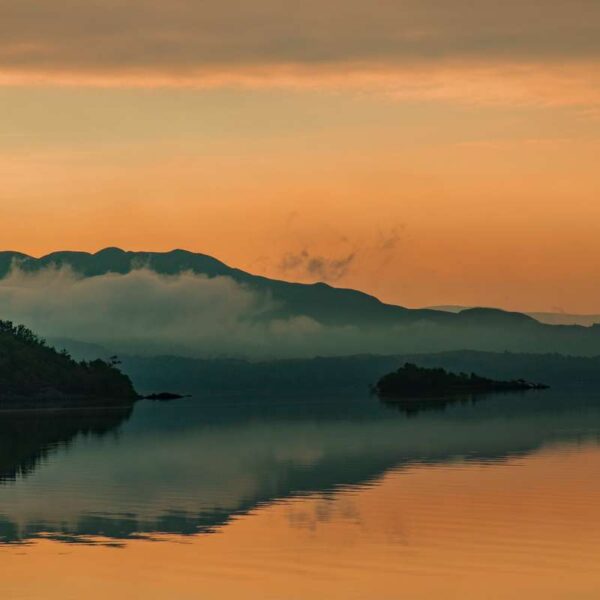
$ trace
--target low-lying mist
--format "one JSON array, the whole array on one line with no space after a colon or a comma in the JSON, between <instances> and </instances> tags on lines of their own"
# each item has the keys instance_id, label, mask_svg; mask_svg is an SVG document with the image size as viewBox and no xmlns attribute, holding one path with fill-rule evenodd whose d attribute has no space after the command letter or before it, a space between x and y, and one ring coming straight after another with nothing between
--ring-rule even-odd
<instances>
[{"instance_id":1,"label":"low-lying mist","mask_svg":"<svg viewBox=\"0 0 600 600\"><path fill-rule=\"evenodd\" d=\"M240 357L252 359L352 354L366 352L391 352L399 349L398 340L387 332L367 334L353 326L327 327L306 316L298 315L283 319L268 316L278 307L273 299L248 288L227 277L208 278L191 272L168 277L143 268L124 275L110 274L87 278L78 277L71 270L50 268L37 273L27 273L16 269L0 282L0 317L22 323L46 338L65 338L99 344L115 352L144 355L173 354L196 357Z\"/></svg>"},{"instance_id":2,"label":"low-lying mist","mask_svg":"<svg viewBox=\"0 0 600 600\"><path fill-rule=\"evenodd\" d=\"M388 354L461 350L529 352L557 352L574 355L600 355L600 337L594 328L544 326L530 319L498 314L476 314L471 318L431 319L416 312L411 318L383 324L366 319L341 325L325 324L298 312L294 313L269 294L225 276L213 277L187 272L176 275L162 275L144 267L126 274L113 273L85 278L68 269L49 268L35 273L14 269L0 283L0 317L24 324L48 339L60 340L68 348L74 348L67 341L77 341L101 345L109 352L147 356L168 354L198 358L243 358L253 360L365 354Z\"/></svg>"}]
</instances>

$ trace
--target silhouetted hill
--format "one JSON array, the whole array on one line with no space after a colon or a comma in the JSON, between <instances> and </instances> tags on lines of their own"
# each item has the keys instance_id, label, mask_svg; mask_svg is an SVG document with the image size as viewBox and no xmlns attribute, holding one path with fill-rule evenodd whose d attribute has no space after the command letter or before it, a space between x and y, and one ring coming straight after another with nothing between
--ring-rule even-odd
<instances>
[{"instance_id":1,"label":"silhouetted hill","mask_svg":"<svg viewBox=\"0 0 600 600\"><path fill-rule=\"evenodd\" d=\"M88 362L76 362L65 352L57 352L23 325L16 326L7 321L0 321L0 408L9 407L59 407L76 405L105 404L113 404L133 402L137 397L130 380L112 364L101 360L95 360Z\"/></svg>"},{"instance_id":2,"label":"silhouetted hill","mask_svg":"<svg viewBox=\"0 0 600 600\"><path fill-rule=\"evenodd\" d=\"M366 322L382 323L395 321L404 317L423 316L447 320L447 313L426 310L416 311L382 303L377 298L355 290L334 288L324 283L306 284L291 283L253 275L238 269L230 267L218 260L207 255L178 250L164 253L146 252L130 252L115 248L107 248L94 254L68 251L56 252L38 259L16 252L0 252L0 278L6 277L13 265L18 265L24 272L35 272L50 267L68 267L78 274L89 277L112 273L124 274L143 267L161 274L173 275L185 272L191 272L209 277L227 276L260 292L270 293L275 300L281 302L280 315L305 315L327 324L342 324Z\"/></svg>"},{"instance_id":3,"label":"silhouetted hill","mask_svg":"<svg viewBox=\"0 0 600 600\"><path fill-rule=\"evenodd\" d=\"M553 325L579 325L587 327L600 323L600 314L573 314L561 312L546 312L524 311L524 314L540 322ZM426 308L431 310L448 312L453 313L459 313L470 308L458 305L448 305L446 306L431 306Z\"/></svg>"},{"instance_id":4,"label":"silhouetted hill","mask_svg":"<svg viewBox=\"0 0 600 600\"><path fill-rule=\"evenodd\" d=\"M163 253L145 252L128 252L115 248L108 248L94 254L82 252L56 252L38 259L14 252L0 252L0 277L5 277L13 264L28 272L35 272L50 266L70 268L86 278L109 273L126 273L144 267L159 273L172 275L184 272L191 272L209 277L226 276L247 287L272 299L274 308L261 316L266 319L303 315L329 326L351 326L384 340L393 340L393 348L377 343L382 352L429 352L458 350L466 348L483 351L550 352L578 355L600 355L600 327L563 326L543 324L524 314L486 308L476 308L464 310L457 314L429 309L411 309L383 303L373 296L354 290L336 288L323 283L303 284L281 281L253 275L231 267L209 256L181 250Z\"/></svg>"}]
</instances>

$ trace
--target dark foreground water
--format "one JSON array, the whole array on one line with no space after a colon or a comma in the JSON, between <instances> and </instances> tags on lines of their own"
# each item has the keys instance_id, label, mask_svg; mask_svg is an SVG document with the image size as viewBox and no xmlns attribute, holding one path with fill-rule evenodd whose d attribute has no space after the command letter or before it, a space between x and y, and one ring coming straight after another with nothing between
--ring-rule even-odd
<instances>
[{"instance_id":1,"label":"dark foreground water","mask_svg":"<svg viewBox=\"0 0 600 600\"><path fill-rule=\"evenodd\" d=\"M188 400L169 403L141 402L131 411L48 413L0 413L0 597L11 599L327 599L598 599L600 595L600 396L550 392L510 395L414 413L385 407L372 398L318 398L237 402Z\"/></svg>"}]
</instances>

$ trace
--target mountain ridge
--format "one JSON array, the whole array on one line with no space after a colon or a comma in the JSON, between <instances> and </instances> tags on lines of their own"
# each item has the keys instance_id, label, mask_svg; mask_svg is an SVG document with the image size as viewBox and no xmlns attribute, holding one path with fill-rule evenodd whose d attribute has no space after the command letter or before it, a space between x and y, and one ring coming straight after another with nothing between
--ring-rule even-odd
<instances>
[{"instance_id":1,"label":"mountain ridge","mask_svg":"<svg viewBox=\"0 0 600 600\"><path fill-rule=\"evenodd\" d=\"M570 313L562 312L540 311L533 311L528 310L520 312L542 323L553 325L578 325L586 327L590 327L600 323L600 314ZM439 305L425 307L432 310L447 312L458 314L473 307L458 305Z\"/></svg>"},{"instance_id":2,"label":"mountain ridge","mask_svg":"<svg viewBox=\"0 0 600 600\"><path fill-rule=\"evenodd\" d=\"M0 279L5 278L13 267L17 266L25 272L35 272L47 268L69 267L76 273L85 277L97 276L111 273L126 274L136 269L147 268L163 275L175 275L188 271L210 277L225 276L252 287L264 286L277 294L283 292L287 293L286 303L292 312L299 314L306 309L306 301L319 294L321 303L324 298L333 301L343 299L345 305L354 304L355 309L371 311L371 317L380 322L395 321L407 316L416 316L439 322L450 322L452 318L447 311L424 308L411 309L395 304L384 303L376 297L356 289L335 287L323 282L307 283L298 283L255 275L229 265L209 255L180 249L164 252L126 251L116 247L108 247L93 253L74 251L57 251L37 258L20 252L10 251L0 251ZM490 308L475 308L462 311L462 316L479 317L483 311L490 315L521 318L522 313ZM324 311L319 317L327 317L324 322L335 324L336 316L331 310ZM335 310L341 309L336 305Z\"/></svg>"},{"instance_id":3,"label":"mountain ridge","mask_svg":"<svg viewBox=\"0 0 600 600\"><path fill-rule=\"evenodd\" d=\"M167 252L136 252L110 247L94 253L71 251L60 251L36 258L17 252L0 252L0 279L5 278L16 265L24 272L35 273L47 268L68 267L81 277L94 277L111 273L126 274L143 267L162 275L174 275L189 272L210 278L227 276L243 287L273 300L271 307L255 319L271 320L307 317L326 327L351 327L365 337L364 351L376 353L405 352L431 352L467 349L484 351L543 352L558 352L574 355L600 355L600 326L585 327L578 325L552 325L541 323L526 314L491 308L470 308L456 314L428 309L414 309L386 303L362 291L334 287L322 282L310 284L289 282L252 274L230 266L208 255L178 249ZM391 347L387 342L368 345L369 337L393 342ZM363 350L340 347L339 354L355 353Z\"/></svg>"}]
</instances>

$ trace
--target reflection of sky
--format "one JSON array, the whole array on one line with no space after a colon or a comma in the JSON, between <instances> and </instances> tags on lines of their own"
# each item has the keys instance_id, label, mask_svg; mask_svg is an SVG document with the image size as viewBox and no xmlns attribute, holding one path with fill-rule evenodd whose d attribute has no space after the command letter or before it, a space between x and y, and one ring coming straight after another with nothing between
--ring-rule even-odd
<instances>
[{"instance_id":1,"label":"reflection of sky","mask_svg":"<svg viewBox=\"0 0 600 600\"><path fill-rule=\"evenodd\" d=\"M108 597L187 600L200 597L212 600L305 600L324 597L330 600L414 600L438 600L442 598L513 600L524 596L532 600L596 598L600 583L599 559L600 523L598 516L600 453L596 444L558 445L525 457L512 458L489 466L478 463L415 464L408 468L391 470L374 485L343 488L326 497L320 494L292 498L259 507L242 518L234 519L217 534L188 537L158 536L162 543L134 539L122 550L100 546L70 546L44 541L18 548L0 547L3 575L0 585L4 597L51 600L69 598L104 599Z\"/></svg>"}]
</instances>

